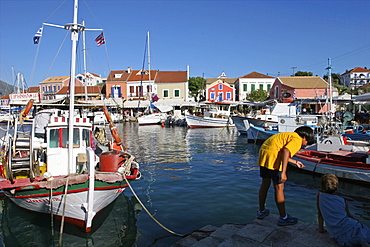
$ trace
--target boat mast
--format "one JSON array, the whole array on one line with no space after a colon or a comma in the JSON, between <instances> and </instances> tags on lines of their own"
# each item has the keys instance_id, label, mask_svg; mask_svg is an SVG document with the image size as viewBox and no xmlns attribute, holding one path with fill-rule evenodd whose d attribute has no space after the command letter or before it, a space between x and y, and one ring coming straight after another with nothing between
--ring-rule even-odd
<instances>
[{"instance_id":1,"label":"boat mast","mask_svg":"<svg viewBox=\"0 0 370 247\"><path fill-rule=\"evenodd\" d=\"M150 58L150 33L151 32L147 31L147 38L148 54L148 74L150 89L151 92L150 93L153 91L152 85L153 86L152 84L151 86L151 73ZM151 97L151 95L148 96Z\"/></svg>"},{"instance_id":2,"label":"boat mast","mask_svg":"<svg viewBox=\"0 0 370 247\"><path fill-rule=\"evenodd\" d=\"M85 31L82 32L83 46L83 55L84 71L84 83L85 97L85 101L89 100L88 99L87 90L87 81L86 76L87 72L86 67L86 44ZM85 22L86 21L82 20L82 26L85 26Z\"/></svg>"},{"instance_id":3,"label":"boat mast","mask_svg":"<svg viewBox=\"0 0 370 247\"><path fill-rule=\"evenodd\" d=\"M330 106L329 111L330 121L332 121L333 115L334 114L333 110L332 93L332 81L331 68L332 70L331 64L331 60L332 59L328 58L328 67L325 69L328 69L328 73L329 89L329 100Z\"/></svg>"},{"instance_id":4,"label":"boat mast","mask_svg":"<svg viewBox=\"0 0 370 247\"><path fill-rule=\"evenodd\" d=\"M78 36L78 32L83 30L85 28L81 25L77 25L78 9L78 0L74 0L74 12L73 23L65 25L65 28L70 30L71 32L72 47L71 52L71 57L70 78L70 82L69 89L70 93L69 108L69 125L68 154L69 174L77 172L73 165L74 164L73 159L73 141L74 119L74 115L75 81L76 59L76 57Z\"/></svg>"}]
</instances>

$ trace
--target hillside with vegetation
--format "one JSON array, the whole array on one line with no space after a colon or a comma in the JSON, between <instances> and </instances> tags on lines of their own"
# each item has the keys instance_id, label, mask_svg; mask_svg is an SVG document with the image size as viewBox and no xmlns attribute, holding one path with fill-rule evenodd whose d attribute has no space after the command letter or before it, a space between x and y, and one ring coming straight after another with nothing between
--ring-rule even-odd
<instances>
[{"instance_id":1,"label":"hillside with vegetation","mask_svg":"<svg viewBox=\"0 0 370 247\"><path fill-rule=\"evenodd\" d=\"M9 94L13 93L15 89L15 87L5 82L0 80L0 97L2 97Z\"/></svg>"}]
</instances>

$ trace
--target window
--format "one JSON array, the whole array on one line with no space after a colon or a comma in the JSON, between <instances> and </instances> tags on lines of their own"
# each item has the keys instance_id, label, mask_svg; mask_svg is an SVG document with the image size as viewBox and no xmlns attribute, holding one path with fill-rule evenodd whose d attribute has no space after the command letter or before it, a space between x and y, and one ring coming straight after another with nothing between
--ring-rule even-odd
<instances>
[{"instance_id":1,"label":"window","mask_svg":"<svg viewBox=\"0 0 370 247\"><path fill-rule=\"evenodd\" d=\"M175 98L179 98L180 96L180 90L179 89L175 89L174 92L174 96Z\"/></svg>"},{"instance_id":2,"label":"window","mask_svg":"<svg viewBox=\"0 0 370 247\"><path fill-rule=\"evenodd\" d=\"M69 135L68 137L69 129L65 128L63 128L62 130L61 128L62 136L62 141L61 146L66 148L68 147ZM79 129L75 128L74 130L73 128L73 147L75 148L80 147L80 136Z\"/></svg>"},{"instance_id":3,"label":"window","mask_svg":"<svg viewBox=\"0 0 370 247\"><path fill-rule=\"evenodd\" d=\"M58 92L60 89L60 85L58 85Z\"/></svg>"},{"instance_id":4,"label":"window","mask_svg":"<svg viewBox=\"0 0 370 247\"><path fill-rule=\"evenodd\" d=\"M165 89L164 91L163 89L163 96L164 98L168 98L169 96L169 90Z\"/></svg>"},{"instance_id":5,"label":"window","mask_svg":"<svg viewBox=\"0 0 370 247\"><path fill-rule=\"evenodd\" d=\"M267 91L269 92L271 88L271 84L267 84Z\"/></svg>"},{"instance_id":6,"label":"window","mask_svg":"<svg viewBox=\"0 0 370 247\"><path fill-rule=\"evenodd\" d=\"M221 84L219 84L219 90L223 90L223 85Z\"/></svg>"},{"instance_id":7,"label":"window","mask_svg":"<svg viewBox=\"0 0 370 247\"><path fill-rule=\"evenodd\" d=\"M219 94L218 101L222 101L223 99L223 93L221 91Z\"/></svg>"},{"instance_id":8,"label":"window","mask_svg":"<svg viewBox=\"0 0 370 247\"><path fill-rule=\"evenodd\" d=\"M247 84L243 84L243 91L248 91L247 88Z\"/></svg>"},{"instance_id":9,"label":"window","mask_svg":"<svg viewBox=\"0 0 370 247\"><path fill-rule=\"evenodd\" d=\"M52 148L58 148L59 146L59 129L52 129L50 130L50 134L49 147Z\"/></svg>"},{"instance_id":10,"label":"window","mask_svg":"<svg viewBox=\"0 0 370 247\"><path fill-rule=\"evenodd\" d=\"M275 98L279 98L279 88L277 85L275 88Z\"/></svg>"},{"instance_id":11,"label":"window","mask_svg":"<svg viewBox=\"0 0 370 247\"><path fill-rule=\"evenodd\" d=\"M215 98L215 94L216 93L212 92L210 94L210 100L214 100Z\"/></svg>"},{"instance_id":12,"label":"window","mask_svg":"<svg viewBox=\"0 0 370 247\"><path fill-rule=\"evenodd\" d=\"M260 84L259 87L260 90L263 90L263 84Z\"/></svg>"},{"instance_id":13,"label":"window","mask_svg":"<svg viewBox=\"0 0 370 247\"><path fill-rule=\"evenodd\" d=\"M226 99L229 100L231 99L231 92L227 92L226 95Z\"/></svg>"},{"instance_id":14,"label":"window","mask_svg":"<svg viewBox=\"0 0 370 247\"><path fill-rule=\"evenodd\" d=\"M130 94L134 94L135 92L135 87L134 86L130 86Z\"/></svg>"},{"instance_id":15,"label":"window","mask_svg":"<svg viewBox=\"0 0 370 247\"><path fill-rule=\"evenodd\" d=\"M255 91L255 84L251 84L251 91Z\"/></svg>"}]
</instances>

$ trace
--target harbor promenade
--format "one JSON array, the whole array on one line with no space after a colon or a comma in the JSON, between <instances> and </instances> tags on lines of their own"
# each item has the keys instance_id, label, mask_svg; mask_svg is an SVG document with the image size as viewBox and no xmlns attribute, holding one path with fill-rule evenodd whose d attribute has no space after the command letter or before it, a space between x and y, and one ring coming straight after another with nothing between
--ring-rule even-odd
<instances>
[{"instance_id":1,"label":"harbor promenade","mask_svg":"<svg viewBox=\"0 0 370 247\"><path fill-rule=\"evenodd\" d=\"M285 226L277 226L278 215L270 215L262 220L255 219L251 224L236 224L234 223L226 224L220 227L208 225L198 230L183 238L172 246L173 247L229 247L243 247L247 246L260 247L274 246L279 247L291 246L300 247L335 247L339 246L335 240L331 239L328 233L320 233L316 231L317 226L303 222L299 222L295 225Z\"/></svg>"}]
</instances>

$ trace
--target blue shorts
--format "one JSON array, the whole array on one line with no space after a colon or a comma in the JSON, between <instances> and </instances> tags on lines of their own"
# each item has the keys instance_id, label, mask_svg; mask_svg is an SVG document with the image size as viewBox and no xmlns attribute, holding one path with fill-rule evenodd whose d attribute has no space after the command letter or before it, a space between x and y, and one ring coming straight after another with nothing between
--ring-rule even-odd
<instances>
[{"instance_id":1,"label":"blue shorts","mask_svg":"<svg viewBox=\"0 0 370 247\"><path fill-rule=\"evenodd\" d=\"M271 178L271 180L276 184L280 184L284 182L281 182L281 171L275 170L271 170L264 167L260 167L260 177L265 178Z\"/></svg>"}]
</instances>

